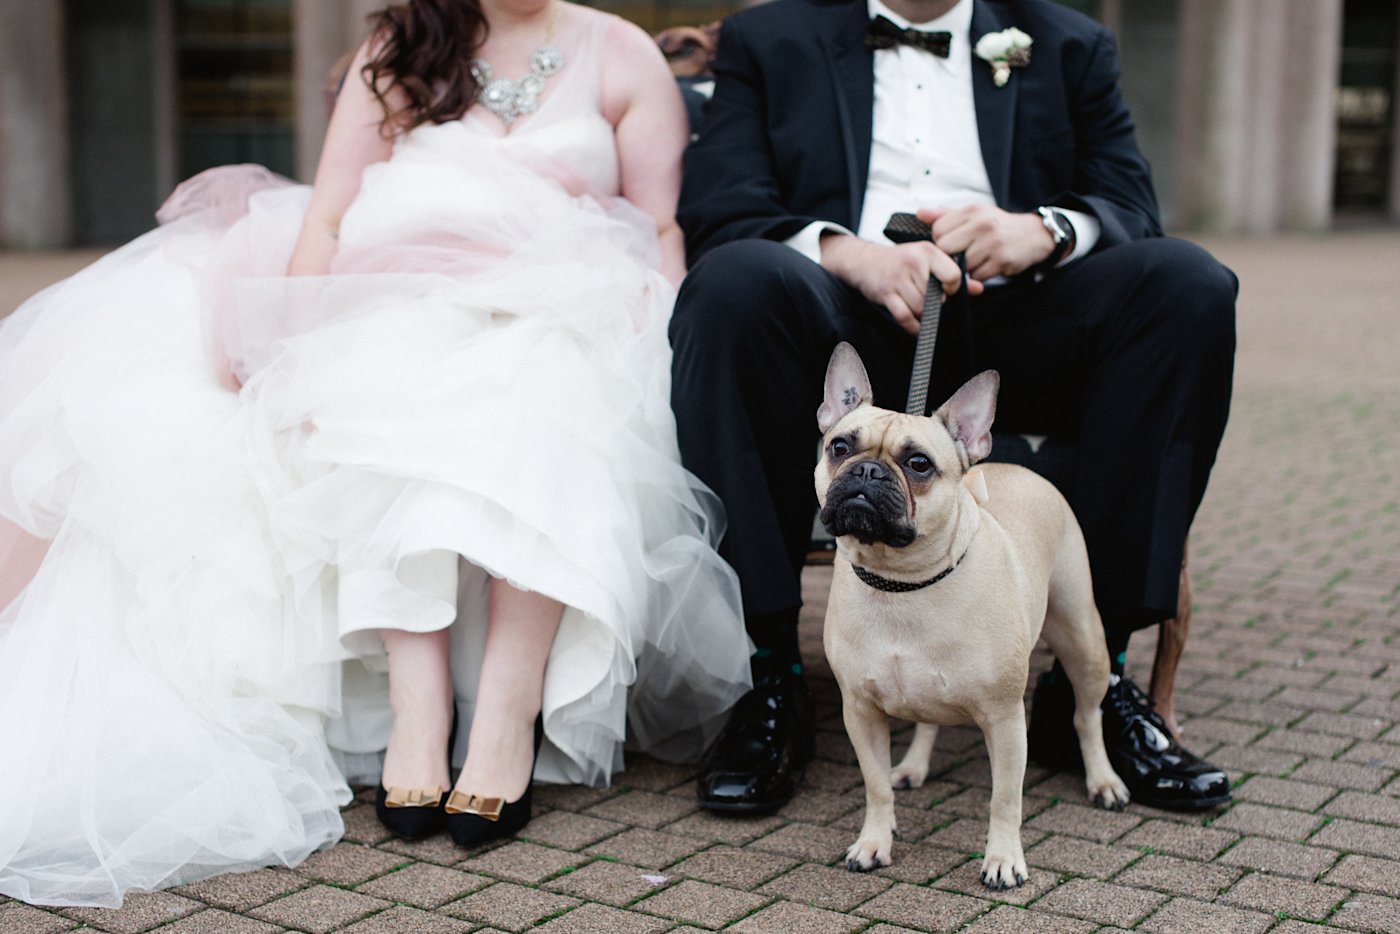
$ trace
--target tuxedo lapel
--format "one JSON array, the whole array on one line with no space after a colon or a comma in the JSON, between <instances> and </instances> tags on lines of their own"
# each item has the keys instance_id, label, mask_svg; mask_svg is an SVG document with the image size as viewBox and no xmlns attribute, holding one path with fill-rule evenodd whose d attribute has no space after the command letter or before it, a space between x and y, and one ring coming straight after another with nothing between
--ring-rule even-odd
<instances>
[{"instance_id":1,"label":"tuxedo lapel","mask_svg":"<svg viewBox=\"0 0 1400 934\"><path fill-rule=\"evenodd\" d=\"M1005 205L1009 190L1014 119L1019 83L1017 69L1012 69L1010 80L1002 88L995 85L990 64L973 53L971 62L973 92L981 150L995 199L998 205ZM974 48L978 39L990 32L997 32L1009 25L1001 23L996 6L981 0L974 0L969 42Z\"/></svg>"},{"instance_id":2,"label":"tuxedo lapel","mask_svg":"<svg viewBox=\"0 0 1400 934\"><path fill-rule=\"evenodd\" d=\"M874 87L873 54L864 44L867 18L867 4L862 0L831 8L830 14L836 21L835 28L821 30L823 45L831 68L842 144L849 177L850 207L849 228L854 229L858 226L867 182L873 126L873 109Z\"/></svg>"}]
</instances>

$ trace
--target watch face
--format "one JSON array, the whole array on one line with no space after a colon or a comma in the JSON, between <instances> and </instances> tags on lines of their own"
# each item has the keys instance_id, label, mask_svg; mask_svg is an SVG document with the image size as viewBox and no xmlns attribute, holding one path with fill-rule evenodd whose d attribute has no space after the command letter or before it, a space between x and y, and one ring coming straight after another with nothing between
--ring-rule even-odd
<instances>
[{"instance_id":1,"label":"watch face","mask_svg":"<svg viewBox=\"0 0 1400 934\"><path fill-rule=\"evenodd\" d=\"M1041 208L1040 212L1045 226L1051 233L1056 245L1069 238L1070 232L1067 221L1059 212L1046 208Z\"/></svg>"}]
</instances>

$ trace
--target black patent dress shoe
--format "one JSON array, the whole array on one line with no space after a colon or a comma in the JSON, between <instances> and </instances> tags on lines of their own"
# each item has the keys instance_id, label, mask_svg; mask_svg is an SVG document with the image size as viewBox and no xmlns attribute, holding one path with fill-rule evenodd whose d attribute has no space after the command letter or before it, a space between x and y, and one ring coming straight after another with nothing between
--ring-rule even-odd
<instances>
[{"instance_id":1,"label":"black patent dress shoe","mask_svg":"<svg viewBox=\"0 0 1400 934\"><path fill-rule=\"evenodd\" d=\"M1128 787L1134 802L1163 809L1191 811L1209 809L1226 803L1232 798L1227 773L1188 751L1172 738L1162 718L1154 710L1150 700L1130 679L1110 675L1110 685L1102 704L1104 741L1110 764ZM1078 741L1072 725L1073 694L1063 674L1053 679L1047 671L1038 682L1033 696L1028 745L1029 758L1047 767L1065 771L1082 770Z\"/></svg>"},{"instance_id":2,"label":"black patent dress shoe","mask_svg":"<svg viewBox=\"0 0 1400 934\"><path fill-rule=\"evenodd\" d=\"M708 754L697 783L700 804L704 809L734 813L765 814L780 808L794 795L806 765L813 758L815 737L815 709L809 692L800 675L777 674L760 677L752 689L737 702L725 727Z\"/></svg>"}]
</instances>

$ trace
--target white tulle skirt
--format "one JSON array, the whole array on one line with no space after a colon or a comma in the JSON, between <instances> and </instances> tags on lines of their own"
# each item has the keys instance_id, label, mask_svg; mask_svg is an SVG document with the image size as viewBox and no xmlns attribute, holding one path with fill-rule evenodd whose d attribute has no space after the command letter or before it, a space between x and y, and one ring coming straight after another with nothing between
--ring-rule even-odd
<instances>
[{"instance_id":1,"label":"white tulle skirt","mask_svg":"<svg viewBox=\"0 0 1400 934\"><path fill-rule=\"evenodd\" d=\"M348 781L375 781L390 721L380 628L428 631L450 626L461 725L456 760L465 754L484 633L488 575L558 599L567 607L546 671L540 780L603 783L622 765L623 742L671 759L698 754L748 679L737 583L713 549L722 527L714 497L679 466L669 406L668 286L656 271L646 226L623 205L575 195L517 160L440 166L406 153L370 170L344 225L333 274L296 280L282 276L309 192L249 167L218 170L187 183L163 212L163 226L33 299L0 326L0 828L0 893L37 903L117 905L126 890L162 887L232 869L298 861L339 838Z\"/></svg>"}]
</instances>

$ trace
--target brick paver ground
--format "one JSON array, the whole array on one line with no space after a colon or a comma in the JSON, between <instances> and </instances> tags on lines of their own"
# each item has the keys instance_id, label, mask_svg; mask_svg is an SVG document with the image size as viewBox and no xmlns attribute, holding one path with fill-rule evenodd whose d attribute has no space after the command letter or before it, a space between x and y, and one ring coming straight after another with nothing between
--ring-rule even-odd
<instances>
[{"instance_id":1,"label":"brick paver ground","mask_svg":"<svg viewBox=\"0 0 1400 934\"><path fill-rule=\"evenodd\" d=\"M821 715L819 754L796 801L771 818L730 821L695 810L692 770L634 757L611 789L540 788L538 815L518 840L471 853L442 840L407 846L385 839L363 794L346 812L347 840L295 869L269 869L130 898L121 910L46 910L0 899L0 934L75 930L197 932L520 932L627 934L722 930L760 934L901 934L905 932L1225 932L1400 931L1400 369L1400 231L1206 241L1241 276L1240 342L1233 414L1208 496L1191 535L1197 611L1178 680L1181 714L1188 745L1232 771L1237 801L1216 813L1180 816L1134 805L1118 816L1087 809L1077 780L1033 767L1027 773L1025 843L1034 879L1025 889L994 896L975 883L988 783L983 744L972 729L944 730L927 787L902 794L894 865L871 875L851 875L838 865L862 809L861 781L840 723L837 691L820 652L820 624L828 571L809 570L803 637ZM92 255L33 257L0 254L0 311ZM1132 645L1129 669L1145 683L1153 652L1150 634Z\"/></svg>"}]
</instances>

